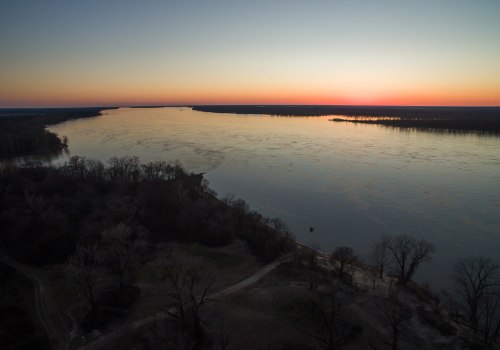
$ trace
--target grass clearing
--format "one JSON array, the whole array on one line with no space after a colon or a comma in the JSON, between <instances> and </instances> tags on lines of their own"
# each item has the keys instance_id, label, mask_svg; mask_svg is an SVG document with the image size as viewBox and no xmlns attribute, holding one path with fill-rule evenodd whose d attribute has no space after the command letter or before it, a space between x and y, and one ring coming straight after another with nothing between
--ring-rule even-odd
<instances>
[{"instance_id":1,"label":"grass clearing","mask_svg":"<svg viewBox=\"0 0 500 350\"><path fill-rule=\"evenodd\" d=\"M207 247L197 244L193 244L191 245L182 247L182 248L186 254L193 256L207 259L211 263L217 268L224 269L237 267L244 264L247 260L247 258L243 256L235 254L225 253L227 252L214 251L214 248Z\"/></svg>"},{"instance_id":2,"label":"grass clearing","mask_svg":"<svg viewBox=\"0 0 500 350\"><path fill-rule=\"evenodd\" d=\"M141 266L135 270L135 276L138 281L141 281L147 283L156 283L162 281L161 267L157 265L147 264Z\"/></svg>"},{"instance_id":3,"label":"grass clearing","mask_svg":"<svg viewBox=\"0 0 500 350\"><path fill-rule=\"evenodd\" d=\"M304 297L293 297L293 298L286 300L283 302L278 304L276 308L276 316L286 319L290 321L295 321L299 320L303 321L305 320L314 321L314 316L311 310L312 310L311 301Z\"/></svg>"}]
</instances>

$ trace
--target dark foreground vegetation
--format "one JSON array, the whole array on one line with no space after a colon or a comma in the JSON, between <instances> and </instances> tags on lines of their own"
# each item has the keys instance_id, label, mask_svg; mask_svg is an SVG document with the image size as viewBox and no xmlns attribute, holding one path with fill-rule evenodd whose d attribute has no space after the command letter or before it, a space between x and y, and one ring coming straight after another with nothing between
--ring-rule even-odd
<instances>
[{"instance_id":1,"label":"dark foreground vegetation","mask_svg":"<svg viewBox=\"0 0 500 350\"><path fill-rule=\"evenodd\" d=\"M50 349L50 343L43 330L36 324L32 305L31 284L27 279L14 269L4 264L0 260L0 343L2 349Z\"/></svg>"},{"instance_id":2,"label":"dark foreground vegetation","mask_svg":"<svg viewBox=\"0 0 500 350\"><path fill-rule=\"evenodd\" d=\"M0 169L0 261L3 254L32 266L66 265L70 278L78 289L88 308L82 319L82 329L89 331L105 327L110 320L124 315L118 311L132 304L141 291L134 284L130 273L137 259L147 261L154 255L157 247L174 241L183 244L198 243L209 247L228 246L235 240L242 241L262 262L268 262L291 250L294 245L284 225L277 219L268 219L250 210L245 201L227 197L222 201L217 199L201 175L188 173L176 162L154 162L141 165L138 158L112 158L107 163L74 156L64 166L48 167L38 163L28 163L19 167L5 167ZM171 295L173 301L177 300L179 308L185 308L186 297L195 298L201 273L189 267L191 263L174 264L173 257L162 268L165 280L176 288L189 289L191 294ZM104 279L113 284L113 288L101 289ZM6 312L1 317L8 319L17 315ZM201 328L199 319L195 324L199 338ZM188 323L183 315L180 319L183 329Z\"/></svg>"},{"instance_id":3,"label":"dark foreground vegetation","mask_svg":"<svg viewBox=\"0 0 500 350\"><path fill-rule=\"evenodd\" d=\"M152 242L172 241L187 242L198 242L210 246L228 245L236 237L247 242L250 248L264 261L271 261L290 247L290 242L285 235L267 225L277 221L264 218L258 213L249 211L248 205L242 200L228 199L224 202L217 200L201 175L187 173L179 163L157 162L141 164L137 157L113 158L105 164L99 161L74 156L62 167L47 167L37 163L29 163L19 167L7 167L0 170L0 226L2 230L0 241L4 249L11 255L22 261L39 264L65 262L79 244L92 244L101 238L101 233L116 230L130 230L133 237L140 236Z\"/></svg>"},{"instance_id":4,"label":"dark foreground vegetation","mask_svg":"<svg viewBox=\"0 0 500 350\"><path fill-rule=\"evenodd\" d=\"M194 106L193 110L220 113L255 114L265 114L279 116L316 116L339 115L357 118L349 119L336 118L335 121L346 121L358 123L376 124L394 127L461 132L470 132L500 134L500 107L426 107L372 106L354 106L300 105L296 106L274 105L261 106L255 105L220 105L216 106ZM367 117L376 117L373 119L363 119Z\"/></svg>"},{"instance_id":5,"label":"dark foreground vegetation","mask_svg":"<svg viewBox=\"0 0 500 350\"><path fill-rule=\"evenodd\" d=\"M0 109L0 158L49 152L57 152L67 147L67 139L46 130L45 126L62 122L73 119L97 116L104 107L93 107L91 108L67 108L19 109Z\"/></svg>"},{"instance_id":6,"label":"dark foreground vegetation","mask_svg":"<svg viewBox=\"0 0 500 350\"><path fill-rule=\"evenodd\" d=\"M49 319L60 309L66 312L53 320L50 340L54 348L75 349L90 342L93 349L377 349L488 349L497 346L500 333L500 267L485 257L468 257L457 262L451 277L456 283L453 291L439 295L428 286L419 286L411 280L419 267L431 260L435 250L431 243L405 235L385 236L374 242L371 258L362 260L351 247L338 247L330 254L321 253L295 243L283 222L252 212L244 201L228 196L220 201L200 174L189 173L177 162L154 162L141 164L136 157L112 158L107 163L73 156L63 167L49 167L34 163L0 169L0 319L0 340L13 349L49 347L49 342L41 330L47 321L36 322L37 312L30 303L33 285L12 267L23 266L38 289L58 296L44 301ZM252 275L265 265L266 274ZM248 278L251 282L241 287L238 282ZM242 264L246 259L250 262L246 271Z\"/></svg>"}]
</instances>

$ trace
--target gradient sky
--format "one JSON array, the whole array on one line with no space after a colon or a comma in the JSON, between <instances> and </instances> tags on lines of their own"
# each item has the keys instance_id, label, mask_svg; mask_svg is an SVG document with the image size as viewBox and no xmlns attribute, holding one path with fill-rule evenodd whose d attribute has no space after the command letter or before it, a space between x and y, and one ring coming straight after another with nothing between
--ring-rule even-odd
<instances>
[{"instance_id":1,"label":"gradient sky","mask_svg":"<svg viewBox=\"0 0 500 350\"><path fill-rule=\"evenodd\" d=\"M0 107L172 104L222 104L245 103L272 104L371 104L394 105L500 105L500 0L443 0L399 1L253 0L146 1L112 0L0 0Z\"/></svg>"}]
</instances>

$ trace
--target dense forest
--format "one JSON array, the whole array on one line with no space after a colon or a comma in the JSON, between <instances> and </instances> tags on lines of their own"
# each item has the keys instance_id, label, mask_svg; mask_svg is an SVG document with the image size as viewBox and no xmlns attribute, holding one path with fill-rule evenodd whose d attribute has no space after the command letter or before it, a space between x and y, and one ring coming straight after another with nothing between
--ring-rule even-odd
<instances>
[{"instance_id":1,"label":"dense forest","mask_svg":"<svg viewBox=\"0 0 500 350\"><path fill-rule=\"evenodd\" d=\"M254 114L263 114L279 116L316 116L339 115L353 117L358 117L353 120L334 119L337 121L349 121L359 123L377 124L394 127L423 129L428 130L443 130L461 132L474 132L500 134L500 107L422 107L400 106L345 106L323 105L298 105L294 106L276 105L214 105L212 106L193 106L194 110L219 113ZM365 117L375 117L374 120L366 120Z\"/></svg>"},{"instance_id":2,"label":"dense forest","mask_svg":"<svg viewBox=\"0 0 500 350\"><path fill-rule=\"evenodd\" d=\"M30 282L7 264L3 264L3 259L11 259L32 266L51 268L67 264L75 269L70 275L81 276L80 263L88 267L90 255L98 250L100 258L111 266L118 260L119 289L111 291L111 296L105 291L97 295L93 286L89 289L91 309L82 322L82 326L89 331L107 324L127 306L138 297L139 289L126 280L125 270L129 267L132 251L143 259L154 256L159 247L166 244L187 244L198 243L207 247L224 247L236 240L245 242L250 252L263 262L268 262L293 248L294 244L284 224L279 219L268 219L250 209L244 201L229 196L220 201L200 174L187 173L178 162L160 161L142 164L137 157L112 158L107 163L75 156L62 166L56 167L46 166L39 162L32 162L19 166L0 166L0 275L2 282L0 296L1 326L16 325L16 329L6 333L0 330L0 342L17 349L25 345L18 339L26 339L26 344L37 344L38 348L50 348L43 332L34 323L34 312L31 308ZM101 305L107 305L108 309L101 309Z\"/></svg>"},{"instance_id":3,"label":"dense forest","mask_svg":"<svg viewBox=\"0 0 500 350\"><path fill-rule=\"evenodd\" d=\"M49 167L36 163L28 163L21 167L7 167L0 170L0 245L10 255L22 261L39 264L63 262L72 254L77 244L93 243L102 239L100 233L123 224L138 235L153 243L164 241L197 242L210 246L228 245L235 237L246 241L251 250L264 261L270 261L288 249L291 242L286 238L288 234L278 220L269 220L257 213L251 212L244 201L231 199L218 201L201 175L187 173L178 163L156 162L141 164L137 157L112 158L107 163L75 156L61 167Z\"/></svg>"},{"instance_id":4,"label":"dense forest","mask_svg":"<svg viewBox=\"0 0 500 350\"><path fill-rule=\"evenodd\" d=\"M0 109L0 158L39 153L50 152L57 152L67 147L67 139L45 129L45 126L62 122L73 119L97 116L104 107L93 107L91 108L58 108L36 109Z\"/></svg>"}]
</instances>

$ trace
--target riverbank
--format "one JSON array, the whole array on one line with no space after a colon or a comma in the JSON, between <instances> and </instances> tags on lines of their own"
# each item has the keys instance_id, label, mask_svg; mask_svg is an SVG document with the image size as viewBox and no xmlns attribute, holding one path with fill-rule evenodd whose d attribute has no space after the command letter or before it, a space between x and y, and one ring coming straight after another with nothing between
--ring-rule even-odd
<instances>
[{"instance_id":1,"label":"riverbank","mask_svg":"<svg viewBox=\"0 0 500 350\"><path fill-rule=\"evenodd\" d=\"M68 147L68 142L67 138L46 130L46 126L56 124L75 119L84 118L90 118L100 115L101 111L105 109L113 109L117 107L93 107L89 108L14 108L0 109L0 159L41 154L61 152Z\"/></svg>"}]
</instances>

